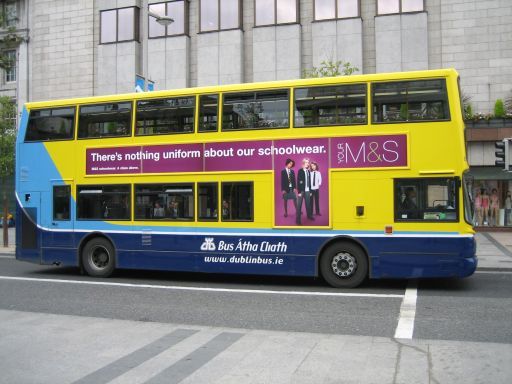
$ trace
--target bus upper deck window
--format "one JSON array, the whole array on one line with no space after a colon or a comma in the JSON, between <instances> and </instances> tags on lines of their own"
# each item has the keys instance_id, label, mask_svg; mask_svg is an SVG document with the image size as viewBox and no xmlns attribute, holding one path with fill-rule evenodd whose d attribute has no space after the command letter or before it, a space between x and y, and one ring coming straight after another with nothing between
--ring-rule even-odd
<instances>
[{"instance_id":1,"label":"bus upper deck window","mask_svg":"<svg viewBox=\"0 0 512 384\"><path fill-rule=\"evenodd\" d=\"M450 120L449 112L448 99L446 88L446 81L443 79L436 79L432 80L422 80L395 82L376 83L372 84L373 105L373 122L378 123L401 122L440 121Z\"/></svg>"},{"instance_id":2,"label":"bus upper deck window","mask_svg":"<svg viewBox=\"0 0 512 384\"><path fill-rule=\"evenodd\" d=\"M128 136L131 134L131 120L132 102L122 102L118 103L110 103L91 105L84 105L79 108L79 119L78 138L100 138L105 137Z\"/></svg>"},{"instance_id":3,"label":"bus upper deck window","mask_svg":"<svg viewBox=\"0 0 512 384\"><path fill-rule=\"evenodd\" d=\"M73 139L74 135L75 107L68 107L64 108L59 108L35 110L30 111L30 113L27 130L25 138L25 142L42 141L47 141L68 140Z\"/></svg>"},{"instance_id":4,"label":"bus upper deck window","mask_svg":"<svg viewBox=\"0 0 512 384\"><path fill-rule=\"evenodd\" d=\"M367 88L366 84L356 84L352 85L344 85L300 88L296 88L294 92L294 115L295 127L305 127L322 126L343 125L366 124L367 120L366 99L366 92Z\"/></svg>"},{"instance_id":5,"label":"bus upper deck window","mask_svg":"<svg viewBox=\"0 0 512 384\"><path fill-rule=\"evenodd\" d=\"M195 95L188 97L181 97L161 99L143 100L137 102L136 125L136 135L142 135L176 134L177 133L192 133L194 129L195 103Z\"/></svg>"},{"instance_id":6,"label":"bus upper deck window","mask_svg":"<svg viewBox=\"0 0 512 384\"><path fill-rule=\"evenodd\" d=\"M272 90L252 92L234 93L223 94L223 130L269 129L272 128L285 128L289 127L289 93L288 89L282 89L278 90Z\"/></svg>"}]
</instances>

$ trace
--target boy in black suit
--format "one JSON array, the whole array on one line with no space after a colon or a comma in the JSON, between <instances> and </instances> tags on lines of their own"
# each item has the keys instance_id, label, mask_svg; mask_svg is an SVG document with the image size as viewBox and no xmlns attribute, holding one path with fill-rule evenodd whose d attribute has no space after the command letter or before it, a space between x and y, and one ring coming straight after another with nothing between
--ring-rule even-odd
<instances>
[{"instance_id":1,"label":"boy in black suit","mask_svg":"<svg viewBox=\"0 0 512 384\"><path fill-rule=\"evenodd\" d=\"M312 209L311 198L311 182L310 165L310 161L308 158L304 158L302 162L302 168L298 172L297 180L298 202L297 207L296 225L302 225L301 220L302 206L303 200L305 203L307 216L309 220L314 220Z\"/></svg>"},{"instance_id":2,"label":"boy in black suit","mask_svg":"<svg viewBox=\"0 0 512 384\"><path fill-rule=\"evenodd\" d=\"M284 217L288 216L287 200L293 200L294 206L297 211L297 201L295 192L296 186L296 181L295 174L292 168L294 167L295 163L292 159L287 159L285 163L285 168L281 172L281 187L284 205Z\"/></svg>"}]
</instances>

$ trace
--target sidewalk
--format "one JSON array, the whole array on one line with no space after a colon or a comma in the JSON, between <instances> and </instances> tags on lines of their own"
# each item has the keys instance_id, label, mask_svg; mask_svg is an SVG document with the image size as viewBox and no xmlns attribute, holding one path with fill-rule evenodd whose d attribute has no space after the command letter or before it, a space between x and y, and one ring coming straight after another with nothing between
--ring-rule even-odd
<instances>
[{"instance_id":1,"label":"sidewalk","mask_svg":"<svg viewBox=\"0 0 512 384\"><path fill-rule=\"evenodd\" d=\"M132 384L136 383L227 384L249 383L296 384L373 383L377 384L396 383L484 383L509 384L512 376L512 344L417 339L407 340L365 336L335 335L222 328L107 319L0 310L0 341L0 383L88 383Z\"/></svg>"},{"instance_id":2,"label":"sidewalk","mask_svg":"<svg viewBox=\"0 0 512 384\"><path fill-rule=\"evenodd\" d=\"M512 270L512 234L505 232L481 232L476 234L477 245L478 267L479 270L490 270L503 269Z\"/></svg>"},{"instance_id":3,"label":"sidewalk","mask_svg":"<svg viewBox=\"0 0 512 384\"><path fill-rule=\"evenodd\" d=\"M477 242L478 270L512 269L512 234L508 232L480 232L475 235ZM15 250L15 246L14 229L10 228L9 231L9 247L5 248L0 245L0 255L9 256L14 256Z\"/></svg>"}]
</instances>

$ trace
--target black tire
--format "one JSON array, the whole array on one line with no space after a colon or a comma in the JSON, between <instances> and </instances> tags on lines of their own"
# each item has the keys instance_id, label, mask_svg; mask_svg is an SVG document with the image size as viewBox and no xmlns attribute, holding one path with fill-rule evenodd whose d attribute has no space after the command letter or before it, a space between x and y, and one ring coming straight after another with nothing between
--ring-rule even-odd
<instances>
[{"instance_id":1,"label":"black tire","mask_svg":"<svg viewBox=\"0 0 512 384\"><path fill-rule=\"evenodd\" d=\"M96 277L109 277L114 271L116 262L115 259L115 250L111 242L106 239L101 237L97 237L90 240L86 243L82 250L81 257L83 267L88 275Z\"/></svg>"},{"instance_id":2,"label":"black tire","mask_svg":"<svg viewBox=\"0 0 512 384\"><path fill-rule=\"evenodd\" d=\"M368 259L366 253L356 244L348 242L339 242L329 246L322 252L320 260L320 272L322 276L328 284L336 288L354 288L361 284L366 278L368 274Z\"/></svg>"}]
</instances>

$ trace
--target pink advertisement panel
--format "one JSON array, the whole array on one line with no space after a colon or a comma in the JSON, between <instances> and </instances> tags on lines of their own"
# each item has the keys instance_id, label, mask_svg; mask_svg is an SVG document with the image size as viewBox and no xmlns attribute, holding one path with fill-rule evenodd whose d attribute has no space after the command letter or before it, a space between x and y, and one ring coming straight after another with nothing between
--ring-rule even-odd
<instances>
[{"instance_id":1,"label":"pink advertisement panel","mask_svg":"<svg viewBox=\"0 0 512 384\"><path fill-rule=\"evenodd\" d=\"M329 169L378 168L403 167L408 165L407 138L406 134L395 135L343 137L213 143L134 146L130 147L90 148L86 150L86 175L99 175L192 172L250 171L274 171L275 221L276 226L328 226L329 222Z\"/></svg>"},{"instance_id":2,"label":"pink advertisement panel","mask_svg":"<svg viewBox=\"0 0 512 384\"><path fill-rule=\"evenodd\" d=\"M407 166L407 135L386 135L384 136L368 136L346 137L331 138L331 168L361 168L384 167L398 167Z\"/></svg>"}]
</instances>

